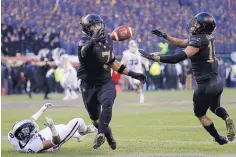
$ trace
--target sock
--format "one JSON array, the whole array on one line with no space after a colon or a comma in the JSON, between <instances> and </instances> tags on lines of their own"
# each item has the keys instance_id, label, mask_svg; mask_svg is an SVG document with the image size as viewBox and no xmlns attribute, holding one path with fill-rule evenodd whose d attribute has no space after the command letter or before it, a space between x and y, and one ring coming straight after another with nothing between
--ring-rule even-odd
<instances>
[{"instance_id":1,"label":"sock","mask_svg":"<svg viewBox=\"0 0 236 157\"><path fill-rule=\"evenodd\" d=\"M224 120L226 120L227 116L228 118L229 116L226 110L222 107L218 107L217 109L216 107L215 113L216 115Z\"/></svg>"},{"instance_id":2,"label":"sock","mask_svg":"<svg viewBox=\"0 0 236 157\"><path fill-rule=\"evenodd\" d=\"M64 90L65 94L65 97L70 97L70 89L69 88L65 88Z\"/></svg>"},{"instance_id":3,"label":"sock","mask_svg":"<svg viewBox=\"0 0 236 157\"><path fill-rule=\"evenodd\" d=\"M212 124L208 126L204 126L204 128L208 131L210 135L216 139L220 137L220 136L217 131L215 127L214 128L214 123L212 123Z\"/></svg>"},{"instance_id":4,"label":"sock","mask_svg":"<svg viewBox=\"0 0 236 157\"><path fill-rule=\"evenodd\" d=\"M112 110L113 100L111 99L105 99L102 104L102 111L99 119L100 123L98 129L98 133L105 133L106 130L111 120L112 114Z\"/></svg>"},{"instance_id":5,"label":"sock","mask_svg":"<svg viewBox=\"0 0 236 157\"><path fill-rule=\"evenodd\" d=\"M107 138L111 138L112 136L112 132L110 127L109 125L105 131L105 137Z\"/></svg>"},{"instance_id":6,"label":"sock","mask_svg":"<svg viewBox=\"0 0 236 157\"><path fill-rule=\"evenodd\" d=\"M71 95L75 97L78 96L75 91L76 90L72 90L71 93Z\"/></svg>"}]
</instances>

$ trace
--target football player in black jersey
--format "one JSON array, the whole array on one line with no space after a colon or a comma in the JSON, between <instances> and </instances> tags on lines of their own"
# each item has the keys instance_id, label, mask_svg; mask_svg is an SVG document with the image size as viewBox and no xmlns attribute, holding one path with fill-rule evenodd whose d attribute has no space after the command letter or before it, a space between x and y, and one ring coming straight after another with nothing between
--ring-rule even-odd
<instances>
[{"instance_id":1,"label":"football player in black jersey","mask_svg":"<svg viewBox=\"0 0 236 157\"><path fill-rule=\"evenodd\" d=\"M115 58L113 51L113 43L109 35L105 33L105 25L102 18L98 15L94 14L89 14L83 18L81 23L82 27L82 31L83 35L79 43L78 50L78 55L80 63L80 66L77 72L78 79L82 79L81 86L82 95L85 106L93 123L98 129L98 133L95 139L93 144L93 148L95 149L101 146L105 141L105 136L111 149L116 149L116 142L113 137L109 124L111 120L112 114L112 108L116 95L116 90L113 82L111 76L111 68L121 74L127 75L139 80L143 83L146 81L146 76L142 74L136 73L127 69L124 65L120 64Z\"/></svg>"},{"instance_id":2,"label":"football player in black jersey","mask_svg":"<svg viewBox=\"0 0 236 157\"><path fill-rule=\"evenodd\" d=\"M174 64L184 60L189 57L191 60L193 74L197 83L197 86L193 94L194 112L200 121L203 127L208 131L210 135L214 137L216 142L217 142L221 145L225 144L228 142L226 138L219 135L212 121L206 114L206 113L209 108L212 112L225 121L227 129L227 136L229 141L233 141L235 134L234 124L232 120L226 111L220 104L220 98L223 91L223 84L221 79L218 74L218 62L215 56L215 48L214 44L215 40L212 33L216 27L216 22L213 16L206 12L201 12L193 18L188 26L188 31L192 34L189 39L184 40L172 37L163 32L159 30L152 30L152 33L167 40L172 44L176 45L180 47L186 47L183 51L175 55L156 56L145 53L143 50L139 50L142 56L148 58L148 59L165 63Z\"/></svg>"}]
</instances>

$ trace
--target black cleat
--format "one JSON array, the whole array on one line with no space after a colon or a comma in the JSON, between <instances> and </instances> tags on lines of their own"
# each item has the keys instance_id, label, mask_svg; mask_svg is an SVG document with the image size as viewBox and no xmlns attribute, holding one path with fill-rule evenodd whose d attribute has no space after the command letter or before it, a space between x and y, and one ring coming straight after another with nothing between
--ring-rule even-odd
<instances>
[{"instance_id":1,"label":"black cleat","mask_svg":"<svg viewBox=\"0 0 236 157\"><path fill-rule=\"evenodd\" d=\"M223 136L219 136L219 138L214 140L216 141L216 142L221 145L227 144L228 142L227 138Z\"/></svg>"},{"instance_id":2,"label":"black cleat","mask_svg":"<svg viewBox=\"0 0 236 157\"><path fill-rule=\"evenodd\" d=\"M103 133L100 133L96 135L93 145L93 148L96 149L102 145L105 141L105 137Z\"/></svg>"},{"instance_id":3,"label":"black cleat","mask_svg":"<svg viewBox=\"0 0 236 157\"><path fill-rule=\"evenodd\" d=\"M114 150L116 149L116 142L113 136L112 136L108 138L107 137L107 141L111 149Z\"/></svg>"},{"instance_id":4,"label":"black cleat","mask_svg":"<svg viewBox=\"0 0 236 157\"><path fill-rule=\"evenodd\" d=\"M229 117L225 120L227 131L227 137L229 141L233 141L235 137L235 130L233 120Z\"/></svg>"}]
</instances>

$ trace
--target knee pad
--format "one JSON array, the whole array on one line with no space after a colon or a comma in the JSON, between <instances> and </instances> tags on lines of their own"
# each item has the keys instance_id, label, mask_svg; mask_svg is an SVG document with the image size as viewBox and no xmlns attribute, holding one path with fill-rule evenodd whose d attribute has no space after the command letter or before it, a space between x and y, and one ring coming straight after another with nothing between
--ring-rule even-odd
<instances>
[{"instance_id":1,"label":"knee pad","mask_svg":"<svg viewBox=\"0 0 236 157\"><path fill-rule=\"evenodd\" d=\"M82 124L80 123L85 123L83 119L81 118L74 118L74 121L75 119L78 123Z\"/></svg>"},{"instance_id":2,"label":"knee pad","mask_svg":"<svg viewBox=\"0 0 236 157\"><path fill-rule=\"evenodd\" d=\"M98 120L92 120L93 125L97 128L99 127L100 121Z\"/></svg>"}]
</instances>

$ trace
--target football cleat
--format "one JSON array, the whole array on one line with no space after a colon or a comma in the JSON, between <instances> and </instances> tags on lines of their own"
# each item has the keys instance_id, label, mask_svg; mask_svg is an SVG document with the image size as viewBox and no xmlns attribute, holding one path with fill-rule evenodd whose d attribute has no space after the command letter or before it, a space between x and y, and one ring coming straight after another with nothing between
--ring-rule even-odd
<instances>
[{"instance_id":1,"label":"football cleat","mask_svg":"<svg viewBox=\"0 0 236 157\"><path fill-rule=\"evenodd\" d=\"M221 145L227 144L228 142L227 138L223 136L219 136L219 138L215 139L215 143L216 142Z\"/></svg>"},{"instance_id":2,"label":"football cleat","mask_svg":"<svg viewBox=\"0 0 236 157\"><path fill-rule=\"evenodd\" d=\"M75 95L71 96L71 99L74 100L78 99L78 95Z\"/></svg>"},{"instance_id":3,"label":"football cleat","mask_svg":"<svg viewBox=\"0 0 236 157\"><path fill-rule=\"evenodd\" d=\"M225 124L226 122L227 133L227 137L229 141L233 141L235 137L235 129L233 121L229 116L227 119L226 117Z\"/></svg>"},{"instance_id":4,"label":"football cleat","mask_svg":"<svg viewBox=\"0 0 236 157\"><path fill-rule=\"evenodd\" d=\"M71 99L67 96L66 96L62 99L65 101L69 100Z\"/></svg>"},{"instance_id":5,"label":"football cleat","mask_svg":"<svg viewBox=\"0 0 236 157\"><path fill-rule=\"evenodd\" d=\"M116 149L116 142L113 136L112 136L108 138L107 137L107 141L111 149L114 150Z\"/></svg>"},{"instance_id":6,"label":"football cleat","mask_svg":"<svg viewBox=\"0 0 236 157\"><path fill-rule=\"evenodd\" d=\"M93 145L93 148L96 149L102 145L105 141L105 137L103 133L100 133L96 135Z\"/></svg>"},{"instance_id":7,"label":"football cleat","mask_svg":"<svg viewBox=\"0 0 236 157\"><path fill-rule=\"evenodd\" d=\"M90 133L94 133L97 132L97 128L93 125L88 125L87 128L86 134Z\"/></svg>"}]
</instances>

